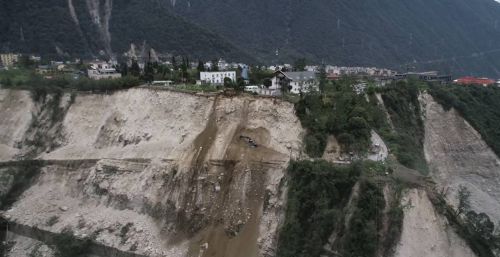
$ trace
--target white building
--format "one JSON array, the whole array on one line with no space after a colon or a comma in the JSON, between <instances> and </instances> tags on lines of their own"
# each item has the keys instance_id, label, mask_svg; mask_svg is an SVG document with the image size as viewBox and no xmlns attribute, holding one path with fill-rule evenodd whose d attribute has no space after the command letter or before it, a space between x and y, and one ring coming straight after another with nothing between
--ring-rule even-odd
<instances>
[{"instance_id":1,"label":"white building","mask_svg":"<svg viewBox=\"0 0 500 257\"><path fill-rule=\"evenodd\" d=\"M315 72L306 71L302 72L287 72L277 71L273 77L271 87L268 89L275 90L280 90L284 86L291 86L290 92L296 94L303 93L307 93L311 91L317 90L319 85L317 78L317 76Z\"/></svg>"},{"instance_id":2,"label":"white building","mask_svg":"<svg viewBox=\"0 0 500 257\"><path fill-rule=\"evenodd\" d=\"M200 72L200 79L202 83L215 85L223 85L224 83L224 79L227 78L231 79L232 83L236 81L236 72L234 71L221 71L217 72Z\"/></svg>"},{"instance_id":3,"label":"white building","mask_svg":"<svg viewBox=\"0 0 500 257\"><path fill-rule=\"evenodd\" d=\"M5 53L7 54L0 54L0 59L3 66L8 67L12 66L17 63L19 59L19 55L17 54L9 53Z\"/></svg>"},{"instance_id":4,"label":"white building","mask_svg":"<svg viewBox=\"0 0 500 257\"><path fill-rule=\"evenodd\" d=\"M106 79L113 79L122 78L121 74L117 72L115 68L110 64L106 62L91 62L88 71L88 77L91 79L97 80Z\"/></svg>"},{"instance_id":5,"label":"white building","mask_svg":"<svg viewBox=\"0 0 500 257\"><path fill-rule=\"evenodd\" d=\"M227 71L225 70L229 69L229 65L225 60L221 58L221 60L220 58L217 64L219 70L222 71Z\"/></svg>"}]
</instances>

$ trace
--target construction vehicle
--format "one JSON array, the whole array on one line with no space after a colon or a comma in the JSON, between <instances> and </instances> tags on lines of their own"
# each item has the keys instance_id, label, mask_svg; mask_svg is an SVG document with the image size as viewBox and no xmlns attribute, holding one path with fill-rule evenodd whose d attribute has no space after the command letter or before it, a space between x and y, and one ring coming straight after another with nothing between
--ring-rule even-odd
<instances>
[{"instance_id":1,"label":"construction vehicle","mask_svg":"<svg viewBox=\"0 0 500 257\"><path fill-rule=\"evenodd\" d=\"M250 147L254 148L258 147L257 143L251 138L247 136L240 135L240 140L242 140L246 142Z\"/></svg>"}]
</instances>

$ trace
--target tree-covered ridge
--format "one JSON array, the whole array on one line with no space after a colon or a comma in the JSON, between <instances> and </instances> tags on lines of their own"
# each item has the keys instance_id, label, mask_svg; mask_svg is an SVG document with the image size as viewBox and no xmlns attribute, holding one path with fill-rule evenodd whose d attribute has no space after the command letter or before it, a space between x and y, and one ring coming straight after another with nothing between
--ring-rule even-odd
<instances>
[{"instance_id":1,"label":"tree-covered ridge","mask_svg":"<svg viewBox=\"0 0 500 257\"><path fill-rule=\"evenodd\" d=\"M100 56L101 50L107 54L106 43L101 31L90 14L85 1L72 1L78 21L78 25L72 18L68 6L68 1L60 0L37 1L33 0L22 0L20 1L1 1L0 6L0 51L6 51L30 53L53 57L57 56L90 57ZM253 60L246 53L221 37L170 12L162 2L152 1L126 0L128 1L112 1L113 5L109 29L111 36L111 48L113 53L120 58L129 48L132 43L139 47L145 43L160 52L206 59L223 56L229 59ZM100 12L104 13L102 0Z\"/></svg>"},{"instance_id":2,"label":"tree-covered ridge","mask_svg":"<svg viewBox=\"0 0 500 257\"><path fill-rule=\"evenodd\" d=\"M337 166L325 161L293 161L288 168L288 197L286 218L279 237L277 257L316 257L323 256L370 257L376 255L377 250L385 248L389 249L396 240L401 226L402 215L398 200L394 200L397 205L390 208L392 213L388 225L393 229L387 233L381 233L382 211L387 204L380 185L371 179L367 178L367 174L375 169L378 164L369 162L364 163L360 162L347 166ZM392 239L390 243L384 242L383 238ZM354 194L354 187L357 182L359 187ZM335 234L335 240L331 241L331 234Z\"/></svg>"},{"instance_id":3,"label":"tree-covered ridge","mask_svg":"<svg viewBox=\"0 0 500 257\"><path fill-rule=\"evenodd\" d=\"M328 135L334 135L346 151L364 152L368 149L371 143L371 127L375 124L380 123L379 119L386 119L376 113L378 112L368 103L364 94L359 94L354 91L353 86L357 82L349 78L345 78L339 81L331 82L326 83L325 87L322 93L318 92L304 95L296 105L296 113L302 124L308 131L305 141L306 152L312 157L321 157L325 149Z\"/></svg>"},{"instance_id":4,"label":"tree-covered ridge","mask_svg":"<svg viewBox=\"0 0 500 257\"><path fill-rule=\"evenodd\" d=\"M305 57L310 60L348 66L355 65L393 67L403 70L416 66L417 68L450 72L454 75L465 74L482 74L496 77L500 75L496 67L500 64L499 52L487 50L497 50L500 39L500 25L497 20L500 15L500 5L492 0L444 0L440 1L426 0L416 1L374 0L332 0L301 1L297 0L277 0L271 1L241 0L224 1L216 0L177 0L173 10L194 21L221 34L233 42L250 49L263 59L271 61L290 61L299 57ZM274 55L277 48L280 56ZM265 33L260 32L265 28Z\"/></svg>"},{"instance_id":5,"label":"tree-covered ridge","mask_svg":"<svg viewBox=\"0 0 500 257\"><path fill-rule=\"evenodd\" d=\"M362 157L371 147L371 131L374 130L380 134L392 153L401 164L426 174L428 170L423 150L424 134L424 129L418 97L420 83L413 81L402 81L378 88L368 84L366 92L357 92L355 88L360 83L354 79L346 77L339 81L325 82L323 91L303 95L295 106L297 115L301 121L302 125L308 130L304 140L306 153L315 158L322 157L326 147L328 136L333 134L342 147L342 151L346 153L352 152ZM380 106L379 102L375 94L380 94L384 107ZM384 112L384 108L388 111L390 122Z\"/></svg>"},{"instance_id":6,"label":"tree-covered ridge","mask_svg":"<svg viewBox=\"0 0 500 257\"><path fill-rule=\"evenodd\" d=\"M500 125L500 88L494 87L470 86L457 86L451 85L449 86L432 86L429 92L444 108L448 110L454 108L480 133L483 139L499 157L500 155Z\"/></svg>"}]
</instances>

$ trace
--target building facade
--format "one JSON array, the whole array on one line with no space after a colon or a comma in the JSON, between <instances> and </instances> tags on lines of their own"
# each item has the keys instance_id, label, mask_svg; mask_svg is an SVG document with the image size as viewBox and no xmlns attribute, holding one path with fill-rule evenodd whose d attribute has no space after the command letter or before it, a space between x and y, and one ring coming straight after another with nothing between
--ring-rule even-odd
<instances>
[{"instance_id":1,"label":"building facade","mask_svg":"<svg viewBox=\"0 0 500 257\"><path fill-rule=\"evenodd\" d=\"M120 78L123 76L121 74L117 72L115 68L110 64L106 62L93 62L89 64L88 74L88 78L96 80L107 79L115 79Z\"/></svg>"},{"instance_id":2,"label":"building facade","mask_svg":"<svg viewBox=\"0 0 500 257\"><path fill-rule=\"evenodd\" d=\"M231 79L232 83L236 81L236 72L234 71L222 71L218 72L200 72L200 79L202 83L215 85L223 85L224 83L224 79L227 78Z\"/></svg>"},{"instance_id":3,"label":"building facade","mask_svg":"<svg viewBox=\"0 0 500 257\"><path fill-rule=\"evenodd\" d=\"M318 89L319 84L316 73L311 71L297 72L287 72L277 71L272 79L272 83L269 89L274 90L280 90L284 87L290 87L289 92L296 94L303 93L307 93Z\"/></svg>"},{"instance_id":4,"label":"building facade","mask_svg":"<svg viewBox=\"0 0 500 257\"><path fill-rule=\"evenodd\" d=\"M9 53L5 53L7 54L0 54L0 59L3 66L8 67L12 66L17 63L19 59L19 55L17 54Z\"/></svg>"}]
</instances>

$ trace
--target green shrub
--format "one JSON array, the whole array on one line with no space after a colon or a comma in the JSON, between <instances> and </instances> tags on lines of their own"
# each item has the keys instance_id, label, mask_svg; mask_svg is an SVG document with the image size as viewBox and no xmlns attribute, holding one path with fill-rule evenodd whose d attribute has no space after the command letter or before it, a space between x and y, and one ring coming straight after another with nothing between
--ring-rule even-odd
<instances>
[{"instance_id":1,"label":"green shrub","mask_svg":"<svg viewBox=\"0 0 500 257\"><path fill-rule=\"evenodd\" d=\"M330 135L334 135L342 145L345 151L363 152L369 148L371 141L371 125L375 119L376 112L366 100L365 95L358 95L353 91L352 86L355 81L345 79L333 86L334 90L324 94L313 93L307 94L300 99L295 105L297 115L301 121L302 126L308 130L309 137L305 139L306 151L311 157L321 157L326 146L323 142ZM319 143L320 144L311 146L310 143Z\"/></svg>"},{"instance_id":2,"label":"green shrub","mask_svg":"<svg viewBox=\"0 0 500 257\"><path fill-rule=\"evenodd\" d=\"M307 134L305 137L304 141L306 148L306 152L312 157L317 157L319 158L323 156L324 150L326 146L327 136L324 134L318 133L314 133L316 134Z\"/></svg>"},{"instance_id":3,"label":"green shrub","mask_svg":"<svg viewBox=\"0 0 500 257\"><path fill-rule=\"evenodd\" d=\"M376 185L367 181L362 181L360 184L360 192L358 201L354 212L351 219L348 231L345 232L345 236L343 239L343 256L350 257L355 257L362 256L366 257L375 256L380 240L378 232L380 228L381 214L385 206L385 200L381 189Z\"/></svg>"},{"instance_id":4,"label":"green shrub","mask_svg":"<svg viewBox=\"0 0 500 257\"><path fill-rule=\"evenodd\" d=\"M342 211L348 200L353 186L362 172L363 168L362 164L358 163L345 167L341 167L335 166L325 161L301 161L291 163L288 169L289 181L289 188L285 223L280 232L277 255L279 257L316 257L321 255L324 246L336 226L342 225L343 214Z\"/></svg>"},{"instance_id":5,"label":"green shrub","mask_svg":"<svg viewBox=\"0 0 500 257\"><path fill-rule=\"evenodd\" d=\"M394 127L394 132L384 124L379 122L379 124L384 126L377 129L380 134L400 163L410 168L415 169L424 174L428 174L428 167L424 155L423 146L425 134L423 121L421 117L422 113L418 99L419 93L419 84L412 82L399 82L388 86L381 90L381 95Z\"/></svg>"}]
</instances>

